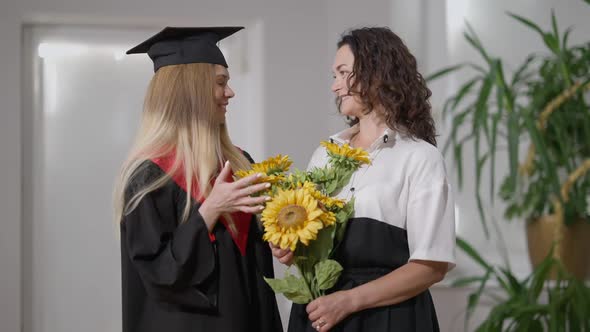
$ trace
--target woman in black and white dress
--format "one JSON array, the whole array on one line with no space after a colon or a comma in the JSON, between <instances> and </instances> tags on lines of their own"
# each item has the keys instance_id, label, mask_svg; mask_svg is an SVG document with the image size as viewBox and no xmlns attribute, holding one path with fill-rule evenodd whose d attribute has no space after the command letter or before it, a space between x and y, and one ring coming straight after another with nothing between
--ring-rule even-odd
<instances>
[{"instance_id":1,"label":"woman in black and white dress","mask_svg":"<svg viewBox=\"0 0 590 332\"><path fill-rule=\"evenodd\" d=\"M352 119L351 127L331 137L331 142L365 149L370 155L371 163L357 170L336 197L347 199L355 197L355 216L349 222L345 237L335 256L344 268L343 274L335 287L328 294L306 305L293 304L288 331L439 331L435 309L428 288L442 279L455 262L454 202L446 174L443 157L436 147L435 129L428 100L431 94L416 67L416 61L398 36L386 28L364 28L355 30L343 36L339 43L333 66L334 78L332 89L336 96L340 113ZM328 163L327 151L321 146L313 155L308 168L320 167ZM292 257L290 252L273 247L273 254L282 262L289 264Z\"/></svg>"}]
</instances>

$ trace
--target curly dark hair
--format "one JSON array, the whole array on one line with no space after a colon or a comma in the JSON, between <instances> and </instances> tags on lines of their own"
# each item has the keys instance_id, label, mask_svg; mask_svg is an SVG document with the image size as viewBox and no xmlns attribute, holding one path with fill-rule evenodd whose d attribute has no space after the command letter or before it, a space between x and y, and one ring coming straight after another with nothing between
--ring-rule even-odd
<instances>
[{"instance_id":1,"label":"curly dark hair","mask_svg":"<svg viewBox=\"0 0 590 332\"><path fill-rule=\"evenodd\" d=\"M417 63L415 58L400 38L387 27L367 27L352 30L342 36L337 45L338 49L345 45L349 46L354 56L353 70L348 79L349 93L358 93L363 104L370 112L377 106L382 106L384 110L384 116L389 127L395 130L403 130L413 138L419 138L431 144L436 146L436 131L429 100L431 92L428 88L424 79L417 69ZM348 124L353 125L358 122L357 118Z\"/></svg>"}]
</instances>

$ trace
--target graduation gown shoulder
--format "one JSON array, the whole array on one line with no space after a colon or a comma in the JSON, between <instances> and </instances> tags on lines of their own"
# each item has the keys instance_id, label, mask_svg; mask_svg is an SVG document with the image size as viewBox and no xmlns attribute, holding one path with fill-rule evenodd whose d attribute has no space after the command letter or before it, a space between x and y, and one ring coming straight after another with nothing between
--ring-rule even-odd
<instances>
[{"instance_id":1,"label":"graduation gown shoulder","mask_svg":"<svg viewBox=\"0 0 590 332\"><path fill-rule=\"evenodd\" d=\"M281 325L274 294L264 282L262 276L272 276L272 258L267 245L262 241L257 222L251 222L246 253L243 257L233 241L229 232L221 223L217 223L212 232L217 240L211 241L205 222L198 211L198 203L192 207L188 220L180 223L186 200L186 192L171 179L162 187L145 195L134 209L122 219L121 228L122 293L123 307L123 332L176 331L180 332L204 329L211 331L281 331ZM127 202L138 191L163 176L163 171L151 161L146 161L129 184L126 193Z\"/></svg>"}]
</instances>

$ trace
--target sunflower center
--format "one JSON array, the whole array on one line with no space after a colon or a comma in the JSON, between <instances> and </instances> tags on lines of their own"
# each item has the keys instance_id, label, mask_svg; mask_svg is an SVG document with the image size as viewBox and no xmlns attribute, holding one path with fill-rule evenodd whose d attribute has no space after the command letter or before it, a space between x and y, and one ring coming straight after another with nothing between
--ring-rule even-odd
<instances>
[{"instance_id":1,"label":"sunflower center","mask_svg":"<svg viewBox=\"0 0 590 332\"><path fill-rule=\"evenodd\" d=\"M279 211L278 220L278 224L284 227L295 227L303 224L307 218L307 212L305 208L301 206L297 205L287 205Z\"/></svg>"}]
</instances>

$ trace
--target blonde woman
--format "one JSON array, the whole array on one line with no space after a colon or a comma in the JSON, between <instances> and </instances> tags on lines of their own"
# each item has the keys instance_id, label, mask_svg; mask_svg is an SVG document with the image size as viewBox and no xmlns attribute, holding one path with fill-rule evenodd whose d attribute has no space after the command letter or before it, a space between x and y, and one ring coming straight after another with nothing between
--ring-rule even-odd
<instances>
[{"instance_id":1,"label":"blonde woman","mask_svg":"<svg viewBox=\"0 0 590 332\"><path fill-rule=\"evenodd\" d=\"M248 169L252 159L232 144L225 126L226 105L234 93L227 83L230 77L225 59L215 43L243 28L239 27L214 28L167 28L129 51L128 54L147 53L154 63L155 73L148 88L139 132L134 146L122 168L115 195L116 217L121 229L123 324L123 332L245 331L282 331L275 296L263 280L263 276L273 276L271 251L261 238L261 233L253 215L261 210L266 197L250 197L266 188L266 184L256 184L256 175L233 182L231 169Z\"/></svg>"}]
</instances>

